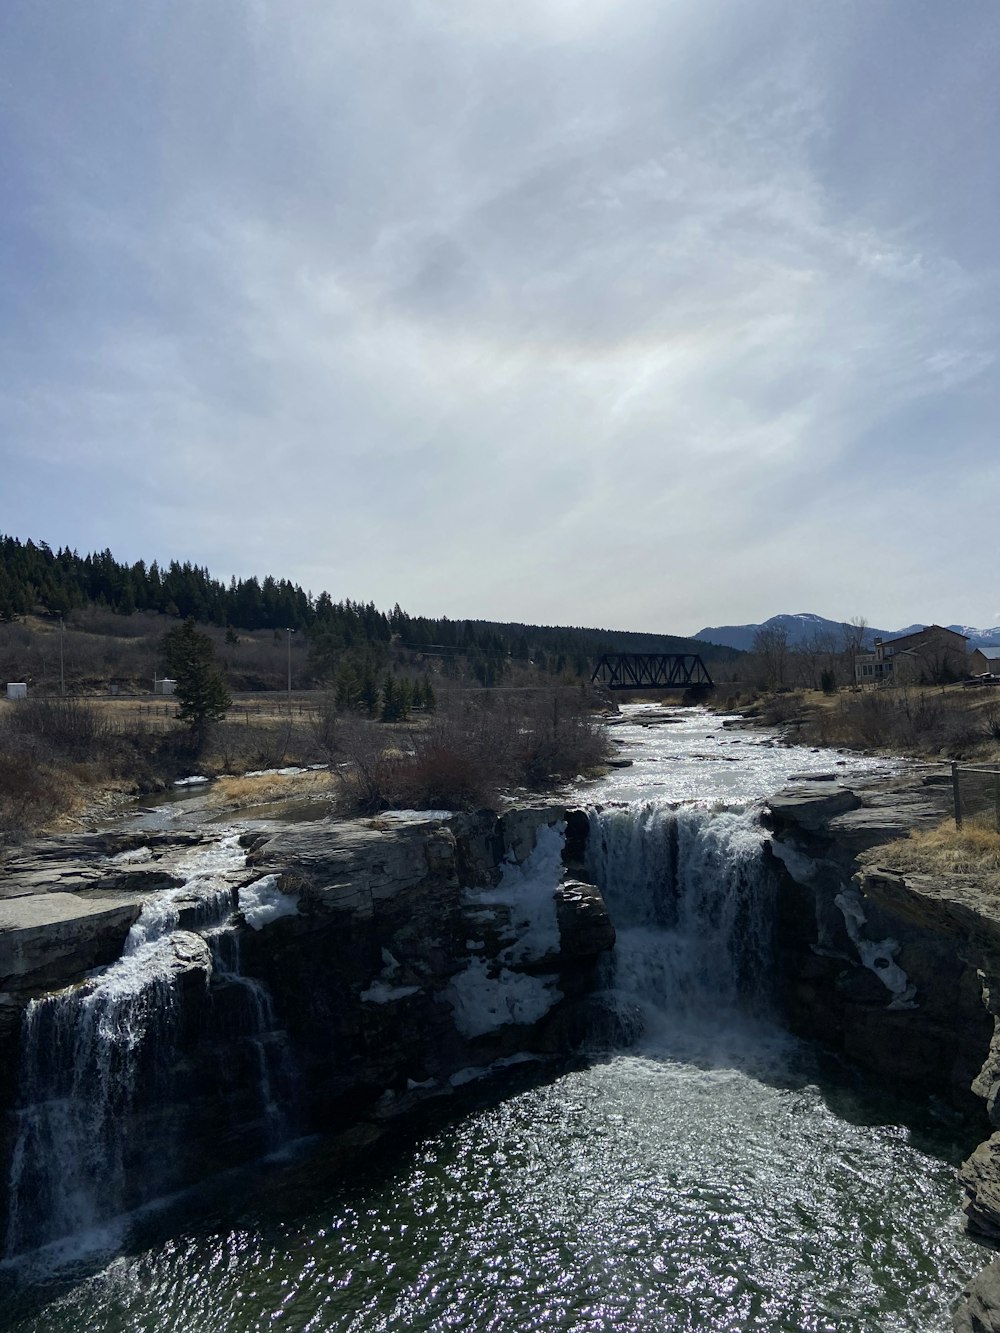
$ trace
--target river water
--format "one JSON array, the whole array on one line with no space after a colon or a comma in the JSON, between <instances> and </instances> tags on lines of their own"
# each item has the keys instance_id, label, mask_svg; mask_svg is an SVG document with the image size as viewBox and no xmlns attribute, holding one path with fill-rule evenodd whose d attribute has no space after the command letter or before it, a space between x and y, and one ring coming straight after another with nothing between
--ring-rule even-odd
<instances>
[{"instance_id":1,"label":"river water","mask_svg":"<svg viewBox=\"0 0 1000 1333\"><path fill-rule=\"evenodd\" d=\"M585 791L592 805L591 872L605 892L620 938L603 979L607 1005L617 1015L616 1044L598 1040L589 1059L558 1071L525 1062L502 1099L474 1093L401 1139L370 1149L346 1180L318 1145L288 1164L274 1163L214 1181L205 1191L139 1219L116 1255L54 1268L42 1255L5 1271L0 1329L5 1333L87 1330L202 1333L254 1330L555 1330L566 1331L727 1330L812 1333L943 1333L962 1283L984 1258L960 1233L954 1165L970 1146L967 1130L938 1108L906 1106L780 1030L769 1003L770 892L755 804L794 777L878 767L877 763L773 744L767 736L730 730L699 709L667 725L643 726L641 710L629 710L615 735L634 764Z\"/></svg>"}]
</instances>

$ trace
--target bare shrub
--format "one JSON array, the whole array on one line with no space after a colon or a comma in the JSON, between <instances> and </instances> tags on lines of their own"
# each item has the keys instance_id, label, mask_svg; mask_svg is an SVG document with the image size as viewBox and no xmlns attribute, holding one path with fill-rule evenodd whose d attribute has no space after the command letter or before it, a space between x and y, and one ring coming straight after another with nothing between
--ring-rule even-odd
<instances>
[{"instance_id":1,"label":"bare shrub","mask_svg":"<svg viewBox=\"0 0 1000 1333\"><path fill-rule=\"evenodd\" d=\"M311 727L313 743L321 756L328 762L332 761L341 749L341 716L337 711L335 695L325 691L321 696L318 709L312 719Z\"/></svg>"},{"instance_id":2,"label":"bare shrub","mask_svg":"<svg viewBox=\"0 0 1000 1333\"><path fill-rule=\"evenodd\" d=\"M70 795L68 786L53 769L40 763L30 753L7 750L5 746L0 752L0 845L12 842L37 829L58 815L70 805Z\"/></svg>"},{"instance_id":3,"label":"bare shrub","mask_svg":"<svg viewBox=\"0 0 1000 1333\"><path fill-rule=\"evenodd\" d=\"M810 725L810 738L824 743L889 749L899 753L944 755L954 758L967 757L988 743L992 735L989 719L961 694L936 691L880 689L840 696L837 707L818 710Z\"/></svg>"},{"instance_id":4,"label":"bare shrub","mask_svg":"<svg viewBox=\"0 0 1000 1333\"><path fill-rule=\"evenodd\" d=\"M91 761L103 758L107 751L111 734L107 721L93 706L74 698L56 699L34 698L21 701L6 714L4 729L10 736L18 738L39 755L56 760Z\"/></svg>"},{"instance_id":5,"label":"bare shrub","mask_svg":"<svg viewBox=\"0 0 1000 1333\"><path fill-rule=\"evenodd\" d=\"M598 767L608 755L606 732L590 711L584 697L575 692L555 692L531 696L523 714L518 751L520 778L529 785L546 785Z\"/></svg>"},{"instance_id":6,"label":"bare shrub","mask_svg":"<svg viewBox=\"0 0 1000 1333\"><path fill-rule=\"evenodd\" d=\"M768 697L762 709L761 716L768 725L779 725L800 717L803 701L801 694L783 691Z\"/></svg>"},{"instance_id":7,"label":"bare shrub","mask_svg":"<svg viewBox=\"0 0 1000 1333\"><path fill-rule=\"evenodd\" d=\"M410 735L413 752L398 774L401 798L416 808L474 808L492 803L510 772L514 742L506 708L489 706L473 696L476 701L450 702L445 711L427 727Z\"/></svg>"},{"instance_id":8,"label":"bare shrub","mask_svg":"<svg viewBox=\"0 0 1000 1333\"><path fill-rule=\"evenodd\" d=\"M348 803L359 811L371 813L388 808L394 803L398 781L400 762L399 752L391 748L385 735L377 723L352 717L345 720L341 729L343 752L349 760L349 766L342 775Z\"/></svg>"}]
</instances>

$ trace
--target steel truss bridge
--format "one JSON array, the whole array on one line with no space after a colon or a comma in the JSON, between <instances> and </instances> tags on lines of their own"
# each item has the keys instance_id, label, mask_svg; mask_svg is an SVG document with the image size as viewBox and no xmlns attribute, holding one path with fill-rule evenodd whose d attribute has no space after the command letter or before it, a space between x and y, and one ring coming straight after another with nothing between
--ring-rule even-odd
<instances>
[{"instance_id":1,"label":"steel truss bridge","mask_svg":"<svg viewBox=\"0 0 1000 1333\"><path fill-rule=\"evenodd\" d=\"M688 689L707 690L714 687L714 683L699 654L610 653L602 655L596 664L590 682L598 683L610 690L683 690Z\"/></svg>"}]
</instances>

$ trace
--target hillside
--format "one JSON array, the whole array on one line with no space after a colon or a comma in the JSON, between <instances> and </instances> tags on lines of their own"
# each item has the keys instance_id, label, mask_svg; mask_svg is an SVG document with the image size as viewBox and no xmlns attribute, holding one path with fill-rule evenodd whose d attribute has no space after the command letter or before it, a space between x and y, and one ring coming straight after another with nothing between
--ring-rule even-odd
<instances>
[{"instance_id":1,"label":"hillside","mask_svg":"<svg viewBox=\"0 0 1000 1333\"><path fill-rule=\"evenodd\" d=\"M108 551L86 556L0 535L0 680L24 680L36 688L53 691L60 683L60 650L67 688L86 693L103 692L115 681L123 689L149 691L154 675L165 671L159 643L171 623L190 616L210 633L234 690L286 689L290 664L296 689L330 684L347 663L485 686L570 678L588 679L594 660L607 651L699 652L712 666L740 656L733 648L712 648L685 637L583 627L563 627L409 615L397 604L389 611L348 599L336 601L325 591L314 597L289 580L272 576L223 582L189 562L122 564Z\"/></svg>"}]
</instances>

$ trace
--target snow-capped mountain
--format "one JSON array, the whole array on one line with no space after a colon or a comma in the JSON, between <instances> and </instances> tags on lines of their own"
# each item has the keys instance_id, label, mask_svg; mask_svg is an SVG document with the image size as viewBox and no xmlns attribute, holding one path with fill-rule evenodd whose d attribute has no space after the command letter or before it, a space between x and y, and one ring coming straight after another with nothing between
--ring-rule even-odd
<instances>
[{"instance_id":1,"label":"snow-capped mountain","mask_svg":"<svg viewBox=\"0 0 1000 1333\"><path fill-rule=\"evenodd\" d=\"M746 650L751 650L756 632L762 628L780 627L784 629L790 646L795 647L814 643L817 639L831 636L839 646L853 627L845 622L837 622L812 613L783 614L774 616L759 624L730 625L704 628L692 637L705 642ZM947 627L966 636L969 641L968 648L1000 646L1000 628L984 629L952 624ZM864 633L864 643L870 646L876 638L890 639L915 632L925 626L921 623L915 623L898 629L890 630L867 626Z\"/></svg>"},{"instance_id":2,"label":"snow-capped mountain","mask_svg":"<svg viewBox=\"0 0 1000 1333\"><path fill-rule=\"evenodd\" d=\"M981 647L1000 647L1000 627L989 629L981 629L968 626L952 624L946 627L966 636L970 640L970 648Z\"/></svg>"}]
</instances>

